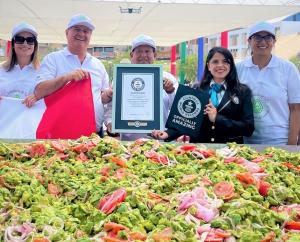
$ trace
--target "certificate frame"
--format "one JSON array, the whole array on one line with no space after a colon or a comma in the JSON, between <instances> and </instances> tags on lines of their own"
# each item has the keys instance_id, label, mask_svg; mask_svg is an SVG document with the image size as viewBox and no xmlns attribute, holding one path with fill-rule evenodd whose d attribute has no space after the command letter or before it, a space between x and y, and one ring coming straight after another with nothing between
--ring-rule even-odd
<instances>
[{"instance_id":1,"label":"certificate frame","mask_svg":"<svg viewBox=\"0 0 300 242\"><path fill-rule=\"evenodd\" d=\"M162 65L154 64L116 64L114 67L112 113L112 132L116 133L151 133L153 129L163 130L163 76Z\"/></svg>"}]
</instances>

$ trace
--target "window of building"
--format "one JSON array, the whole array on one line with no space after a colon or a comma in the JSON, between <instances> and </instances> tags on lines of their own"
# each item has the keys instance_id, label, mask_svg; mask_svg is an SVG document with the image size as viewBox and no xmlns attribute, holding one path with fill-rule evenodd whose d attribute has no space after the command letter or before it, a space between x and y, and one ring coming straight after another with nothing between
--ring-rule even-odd
<instances>
[{"instance_id":1,"label":"window of building","mask_svg":"<svg viewBox=\"0 0 300 242\"><path fill-rule=\"evenodd\" d=\"M104 52L113 52L114 50L114 48L112 47L104 47Z\"/></svg>"},{"instance_id":2,"label":"window of building","mask_svg":"<svg viewBox=\"0 0 300 242\"><path fill-rule=\"evenodd\" d=\"M238 34L233 34L235 35L231 35L229 41L230 41L230 45L234 46L238 45Z\"/></svg>"},{"instance_id":3,"label":"window of building","mask_svg":"<svg viewBox=\"0 0 300 242\"><path fill-rule=\"evenodd\" d=\"M215 38L211 38L213 39L209 39L209 43L211 48L215 47L216 45L217 47L217 39Z\"/></svg>"},{"instance_id":4,"label":"window of building","mask_svg":"<svg viewBox=\"0 0 300 242\"><path fill-rule=\"evenodd\" d=\"M103 52L103 47L94 47L94 52Z\"/></svg>"},{"instance_id":5,"label":"window of building","mask_svg":"<svg viewBox=\"0 0 300 242\"><path fill-rule=\"evenodd\" d=\"M243 45L247 45L247 33L242 33L241 40L241 44Z\"/></svg>"},{"instance_id":6,"label":"window of building","mask_svg":"<svg viewBox=\"0 0 300 242\"><path fill-rule=\"evenodd\" d=\"M237 58L238 56L238 49L230 49L231 52L234 58Z\"/></svg>"}]
</instances>

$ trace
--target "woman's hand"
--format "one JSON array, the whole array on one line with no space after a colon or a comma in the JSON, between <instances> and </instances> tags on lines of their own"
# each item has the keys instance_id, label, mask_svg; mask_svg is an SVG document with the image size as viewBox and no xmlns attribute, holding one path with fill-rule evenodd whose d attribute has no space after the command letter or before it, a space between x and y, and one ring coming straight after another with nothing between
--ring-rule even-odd
<instances>
[{"instance_id":1,"label":"woman's hand","mask_svg":"<svg viewBox=\"0 0 300 242\"><path fill-rule=\"evenodd\" d=\"M207 104L205 109L204 110L204 114L207 114L210 121L214 123L216 119L217 114L217 110L212 103L210 99L208 104Z\"/></svg>"},{"instance_id":2,"label":"woman's hand","mask_svg":"<svg viewBox=\"0 0 300 242\"><path fill-rule=\"evenodd\" d=\"M167 133L163 131L157 130L153 130L151 134L151 136L155 138L155 139L164 140L168 138L168 133Z\"/></svg>"},{"instance_id":3,"label":"woman's hand","mask_svg":"<svg viewBox=\"0 0 300 242\"><path fill-rule=\"evenodd\" d=\"M24 104L29 108L32 107L37 100L36 96L33 94L32 94L28 96L21 102Z\"/></svg>"}]
</instances>

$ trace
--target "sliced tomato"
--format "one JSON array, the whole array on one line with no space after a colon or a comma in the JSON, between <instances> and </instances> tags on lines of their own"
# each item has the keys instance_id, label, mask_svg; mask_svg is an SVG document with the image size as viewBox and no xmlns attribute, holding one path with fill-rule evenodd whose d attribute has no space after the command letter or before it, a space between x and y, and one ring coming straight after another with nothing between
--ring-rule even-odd
<instances>
[{"instance_id":1,"label":"sliced tomato","mask_svg":"<svg viewBox=\"0 0 300 242\"><path fill-rule=\"evenodd\" d=\"M222 181L214 185L214 192L216 195L216 196L225 200L228 200L234 197L234 187L232 183L226 181Z\"/></svg>"},{"instance_id":2,"label":"sliced tomato","mask_svg":"<svg viewBox=\"0 0 300 242\"><path fill-rule=\"evenodd\" d=\"M250 173L246 172L247 173L240 173L236 174L236 176L240 181L241 182L248 185L255 185L256 183L255 179Z\"/></svg>"},{"instance_id":3,"label":"sliced tomato","mask_svg":"<svg viewBox=\"0 0 300 242\"><path fill-rule=\"evenodd\" d=\"M48 191L48 193L55 196L60 194L60 191L58 186L52 183L49 183L47 187Z\"/></svg>"},{"instance_id":4,"label":"sliced tomato","mask_svg":"<svg viewBox=\"0 0 300 242\"><path fill-rule=\"evenodd\" d=\"M163 164L163 165L167 165L169 162L169 160L167 156L162 154L160 154L152 150L148 151L147 150L144 154L147 158L156 163Z\"/></svg>"},{"instance_id":5,"label":"sliced tomato","mask_svg":"<svg viewBox=\"0 0 300 242\"><path fill-rule=\"evenodd\" d=\"M231 233L227 231L220 229L213 229L214 234L219 237L223 238L227 238L231 236Z\"/></svg>"},{"instance_id":6,"label":"sliced tomato","mask_svg":"<svg viewBox=\"0 0 300 242\"><path fill-rule=\"evenodd\" d=\"M286 221L285 228L288 230L300 230L300 222L292 221L288 221L287 223Z\"/></svg>"},{"instance_id":7,"label":"sliced tomato","mask_svg":"<svg viewBox=\"0 0 300 242\"><path fill-rule=\"evenodd\" d=\"M173 152L177 155L182 155L186 153L185 151L177 148L178 149L174 149Z\"/></svg>"},{"instance_id":8,"label":"sliced tomato","mask_svg":"<svg viewBox=\"0 0 300 242\"><path fill-rule=\"evenodd\" d=\"M117 170L113 175L113 177L114 177L119 180L121 180L125 177L126 173L126 169L125 168L121 168Z\"/></svg>"},{"instance_id":9,"label":"sliced tomato","mask_svg":"<svg viewBox=\"0 0 300 242\"><path fill-rule=\"evenodd\" d=\"M120 188L112 193L112 194L107 195L100 200L97 206L97 208L101 211L106 214L108 214L112 213L117 206L124 201L127 195L126 191L124 188Z\"/></svg>"},{"instance_id":10,"label":"sliced tomato","mask_svg":"<svg viewBox=\"0 0 300 242\"><path fill-rule=\"evenodd\" d=\"M78 160L84 162L88 160L88 158L83 152L79 152L81 153L75 158Z\"/></svg>"},{"instance_id":11,"label":"sliced tomato","mask_svg":"<svg viewBox=\"0 0 300 242\"><path fill-rule=\"evenodd\" d=\"M225 164L231 163L236 161L237 158L235 157L227 157L229 158L225 158L224 161Z\"/></svg>"},{"instance_id":12,"label":"sliced tomato","mask_svg":"<svg viewBox=\"0 0 300 242\"><path fill-rule=\"evenodd\" d=\"M157 194L152 192L148 192L148 194L149 198L154 199L162 199L162 197L161 196Z\"/></svg>"},{"instance_id":13,"label":"sliced tomato","mask_svg":"<svg viewBox=\"0 0 300 242\"><path fill-rule=\"evenodd\" d=\"M120 239L107 236L106 236L102 238L101 239L105 242L127 242L130 240L124 240Z\"/></svg>"},{"instance_id":14,"label":"sliced tomato","mask_svg":"<svg viewBox=\"0 0 300 242\"><path fill-rule=\"evenodd\" d=\"M56 156L62 160L66 160L69 156L68 154L61 153L57 153Z\"/></svg>"},{"instance_id":15,"label":"sliced tomato","mask_svg":"<svg viewBox=\"0 0 300 242\"><path fill-rule=\"evenodd\" d=\"M208 178L210 177L205 176L201 179L201 183L205 185L203 186L209 186L213 184L213 182Z\"/></svg>"},{"instance_id":16,"label":"sliced tomato","mask_svg":"<svg viewBox=\"0 0 300 242\"><path fill-rule=\"evenodd\" d=\"M271 184L265 181L261 180L259 183L259 191L260 195L264 196L265 198L268 194L268 192L271 186Z\"/></svg>"},{"instance_id":17,"label":"sliced tomato","mask_svg":"<svg viewBox=\"0 0 300 242\"><path fill-rule=\"evenodd\" d=\"M155 200L157 204L158 203L162 201L169 202L169 199L163 197L158 194L154 193L149 191L148 193L148 197L151 199Z\"/></svg>"},{"instance_id":18,"label":"sliced tomato","mask_svg":"<svg viewBox=\"0 0 300 242\"><path fill-rule=\"evenodd\" d=\"M138 145L139 145L139 146L144 144L149 140L144 138L140 138L138 139L133 143Z\"/></svg>"},{"instance_id":19,"label":"sliced tomato","mask_svg":"<svg viewBox=\"0 0 300 242\"><path fill-rule=\"evenodd\" d=\"M111 161L119 166L127 168L127 164L125 163L128 162L124 159L119 157L113 156L111 157Z\"/></svg>"},{"instance_id":20,"label":"sliced tomato","mask_svg":"<svg viewBox=\"0 0 300 242\"><path fill-rule=\"evenodd\" d=\"M109 176L109 172L111 168L109 166L105 166L101 168L100 173L101 175L105 176Z\"/></svg>"},{"instance_id":21,"label":"sliced tomato","mask_svg":"<svg viewBox=\"0 0 300 242\"><path fill-rule=\"evenodd\" d=\"M29 152L31 157L39 157L43 156L47 153L47 149L45 145L41 143L34 143L32 144L31 144L29 148Z\"/></svg>"},{"instance_id":22,"label":"sliced tomato","mask_svg":"<svg viewBox=\"0 0 300 242\"><path fill-rule=\"evenodd\" d=\"M87 152L88 150L88 148L86 144L82 143L80 144L79 144L71 148L73 152L74 151L79 153L82 152Z\"/></svg>"},{"instance_id":23,"label":"sliced tomato","mask_svg":"<svg viewBox=\"0 0 300 242\"><path fill-rule=\"evenodd\" d=\"M290 169L294 169L296 167L290 162L282 162L281 164Z\"/></svg>"},{"instance_id":24,"label":"sliced tomato","mask_svg":"<svg viewBox=\"0 0 300 242\"><path fill-rule=\"evenodd\" d=\"M225 239L230 237L231 235L231 233L223 230L221 229L210 228L209 232L205 239L205 242L223 242L224 240Z\"/></svg>"},{"instance_id":25,"label":"sliced tomato","mask_svg":"<svg viewBox=\"0 0 300 242\"><path fill-rule=\"evenodd\" d=\"M111 195L107 195L103 197L99 202L97 206L97 207L100 211L109 200Z\"/></svg>"},{"instance_id":26,"label":"sliced tomato","mask_svg":"<svg viewBox=\"0 0 300 242\"><path fill-rule=\"evenodd\" d=\"M44 179L41 174L42 173L36 172L38 173L34 173L35 178L42 184L44 184Z\"/></svg>"},{"instance_id":27,"label":"sliced tomato","mask_svg":"<svg viewBox=\"0 0 300 242\"><path fill-rule=\"evenodd\" d=\"M205 149L199 149L199 151L202 155L203 154L204 157L207 158L215 155L215 151L213 150L208 149L204 150Z\"/></svg>"},{"instance_id":28,"label":"sliced tomato","mask_svg":"<svg viewBox=\"0 0 300 242\"><path fill-rule=\"evenodd\" d=\"M106 223L105 223L103 228L104 228L105 231L112 231L116 234L118 234L119 231L124 230L129 231L129 228L121 224L116 223L112 222L108 222Z\"/></svg>"},{"instance_id":29,"label":"sliced tomato","mask_svg":"<svg viewBox=\"0 0 300 242\"><path fill-rule=\"evenodd\" d=\"M255 163L259 163L265 160L267 158L264 156L260 156L256 157L257 158L250 160Z\"/></svg>"},{"instance_id":30,"label":"sliced tomato","mask_svg":"<svg viewBox=\"0 0 300 242\"><path fill-rule=\"evenodd\" d=\"M51 241L46 238L36 238L31 241L33 242L49 242Z\"/></svg>"},{"instance_id":31,"label":"sliced tomato","mask_svg":"<svg viewBox=\"0 0 300 242\"><path fill-rule=\"evenodd\" d=\"M282 166L283 165L289 169L293 170L294 171L300 172L300 166L296 166L291 163L292 162L282 162Z\"/></svg>"},{"instance_id":32,"label":"sliced tomato","mask_svg":"<svg viewBox=\"0 0 300 242\"><path fill-rule=\"evenodd\" d=\"M51 146L57 151L62 153L69 148L69 147L66 142L64 142L60 140L61 141L51 141Z\"/></svg>"},{"instance_id":33,"label":"sliced tomato","mask_svg":"<svg viewBox=\"0 0 300 242\"><path fill-rule=\"evenodd\" d=\"M152 237L155 242L162 242L171 241L173 233L173 232L171 228L165 228L164 230L153 234Z\"/></svg>"},{"instance_id":34,"label":"sliced tomato","mask_svg":"<svg viewBox=\"0 0 300 242\"><path fill-rule=\"evenodd\" d=\"M188 174L190 175L185 175L181 178L179 182L181 183L179 184L188 184L193 182L198 176L194 174Z\"/></svg>"},{"instance_id":35,"label":"sliced tomato","mask_svg":"<svg viewBox=\"0 0 300 242\"><path fill-rule=\"evenodd\" d=\"M160 164L167 165L169 162L169 160L167 156L165 155L159 154L158 157L158 161Z\"/></svg>"},{"instance_id":36,"label":"sliced tomato","mask_svg":"<svg viewBox=\"0 0 300 242\"><path fill-rule=\"evenodd\" d=\"M272 231L267 234L265 236L260 242L273 242L276 237L276 236L275 232Z\"/></svg>"},{"instance_id":37,"label":"sliced tomato","mask_svg":"<svg viewBox=\"0 0 300 242\"><path fill-rule=\"evenodd\" d=\"M192 151L196 149L198 147L195 145L185 145L178 147L178 148L186 152Z\"/></svg>"},{"instance_id":38,"label":"sliced tomato","mask_svg":"<svg viewBox=\"0 0 300 242\"><path fill-rule=\"evenodd\" d=\"M132 232L130 232L129 235L130 240L136 240L145 241L147 239L147 235L143 233L136 231Z\"/></svg>"}]
</instances>

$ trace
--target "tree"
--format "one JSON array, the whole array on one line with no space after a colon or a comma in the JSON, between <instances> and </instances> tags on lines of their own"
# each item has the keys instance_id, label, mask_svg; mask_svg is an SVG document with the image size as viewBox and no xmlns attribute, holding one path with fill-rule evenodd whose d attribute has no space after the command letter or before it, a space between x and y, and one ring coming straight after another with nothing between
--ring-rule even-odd
<instances>
[{"instance_id":1,"label":"tree","mask_svg":"<svg viewBox=\"0 0 300 242\"><path fill-rule=\"evenodd\" d=\"M291 58L290 61L294 63L300 72L300 52L298 55Z\"/></svg>"},{"instance_id":2,"label":"tree","mask_svg":"<svg viewBox=\"0 0 300 242\"><path fill-rule=\"evenodd\" d=\"M186 61L183 68L184 68L185 74L185 79L188 84L193 83L197 80L197 75L198 59L197 55L194 54L192 55L187 56Z\"/></svg>"},{"instance_id":3,"label":"tree","mask_svg":"<svg viewBox=\"0 0 300 242\"><path fill-rule=\"evenodd\" d=\"M188 84L194 83L197 79L198 60L198 58L196 54L192 54L192 55L187 56L186 61L183 65L183 67L185 74L185 83ZM176 63L176 68L179 72L181 65L180 58Z\"/></svg>"},{"instance_id":4,"label":"tree","mask_svg":"<svg viewBox=\"0 0 300 242\"><path fill-rule=\"evenodd\" d=\"M114 65L117 64L121 63L123 59L129 59L130 57L130 51L126 51L128 52L123 52L115 57L114 59L108 60L102 60L103 65L104 65L107 72L108 73L110 82L112 82L113 77Z\"/></svg>"}]
</instances>

